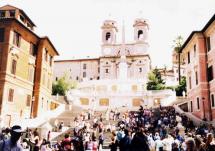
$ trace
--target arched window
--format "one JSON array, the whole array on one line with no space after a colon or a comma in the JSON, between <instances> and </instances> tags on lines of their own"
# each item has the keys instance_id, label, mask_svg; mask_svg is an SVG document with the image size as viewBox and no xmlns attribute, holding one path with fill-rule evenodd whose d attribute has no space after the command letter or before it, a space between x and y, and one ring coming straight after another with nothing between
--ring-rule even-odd
<instances>
[{"instance_id":1,"label":"arched window","mask_svg":"<svg viewBox=\"0 0 215 151\"><path fill-rule=\"evenodd\" d=\"M109 40L111 36L110 32L107 32L106 35L106 41L108 41Z\"/></svg>"},{"instance_id":2,"label":"arched window","mask_svg":"<svg viewBox=\"0 0 215 151\"><path fill-rule=\"evenodd\" d=\"M143 31L141 30L140 30L138 32L138 39L141 39L139 38L143 35Z\"/></svg>"}]
</instances>

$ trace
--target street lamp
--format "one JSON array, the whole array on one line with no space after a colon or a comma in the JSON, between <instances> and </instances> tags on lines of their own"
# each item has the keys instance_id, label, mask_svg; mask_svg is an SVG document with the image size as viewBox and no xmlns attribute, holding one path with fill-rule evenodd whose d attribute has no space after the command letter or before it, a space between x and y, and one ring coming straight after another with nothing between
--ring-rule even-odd
<instances>
[{"instance_id":1,"label":"street lamp","mask_svg":"<svg viewBox=\"0 0 215 151\"><path fill-rule=\"evenodd\" d=\"M32 96L31 109L30 114L30 118L33 118L33 109L35 98L36 97Z\"/></svg>"}]
</instances>

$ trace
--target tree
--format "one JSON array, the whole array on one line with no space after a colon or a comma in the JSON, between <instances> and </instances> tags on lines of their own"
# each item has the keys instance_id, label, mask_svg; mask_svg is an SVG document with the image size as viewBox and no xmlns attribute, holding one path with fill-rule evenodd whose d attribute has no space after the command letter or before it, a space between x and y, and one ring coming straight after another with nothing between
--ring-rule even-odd
<instances>
[{"instance_id":1,"label":"tree","mask_svg":"<svg viewBox=\"0 0 215 151\"><path fill-rule=\"evenodd\" d=\"M65 75L55 82L53 83L52 90L52 95L57 95L57 94L61 95L65 95L68 90L71 89L76 88L77 84L75 81L68 80L70 79L68 77L65 73Z\"/></svg>"},{"instance_id":2,"label":"tree","mask_svg":"<svg viewBox=\"0 0 215 151\"><path fill-rule=\"evenodd\" d=\"M183 96L183 92L187 93L186 92L186 78L187 77L183 76L182 75L181 80L179 84L175 89L176 93L176 96Z\"/></svg>"},{"instance_id":3,"label":"tree","mask_svg":"<svg viewBox=\"0 0 215 151\"><path fill-rule=\"evenodd\" d=\"M181 51L180 50L182 46L183 42L183 38L180 34L179 36L177 36L175 40L173 40L174 43L173 48L174 46L174 50L178 55L178 75L179 83L180 85L181 77L181 69L180 71L181 67L180 69L181 61Z\"/></svg>"},{"instance_id":4,"label":"tree","mask_svg":"<svg viewBox=\"0 0 215 151\"><path fill-rule=\"evenodd\" d=\"M165 81L162 79L161 74L157 68L155 68L155 69L150 72L149 72L148 76L147 89L148 90L161 90L165 89Z\"/></svg>"}]
</instances>

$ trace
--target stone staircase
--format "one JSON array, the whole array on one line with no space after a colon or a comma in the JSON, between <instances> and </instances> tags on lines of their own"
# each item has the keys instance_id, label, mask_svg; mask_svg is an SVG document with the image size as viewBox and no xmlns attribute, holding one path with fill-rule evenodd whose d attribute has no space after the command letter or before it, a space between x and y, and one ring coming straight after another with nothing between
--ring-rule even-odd
<instances>
[{"instance_id":1,"label":"stone staircase","mask_svg":"<svg viewBox=\"0 0 215 151\"><path fill-rule=\"evenodd\" d=\"M55 122L57 119L58 123L63 122L64 124L64 125L61 132L54 132L53 130L51 140L54 141L61 140L63 139L65 134L67 133L71 133L72 132L72 128L74 128L74 118L80 114L83 110L81 108L77 107L72 107L72 109L70 104L66 104L65 111L58 116L54 118L52 118L49 120L49 124L54 128L55 126Z\"/></svg>"},{"instance_id":2,"label":"stone staircase","mask_svg":"<svg viewBox=\"0 0 215 151\"><path fill-rule=\"evenodd\" d=\"M57 119L58 123L63 122L64 124L63 130L60 132L52 132L51 135L51 143L54 144L58 141L64 139L64 135L67 133L72 135L70 136L73 136L74 122L74 118L79 115L80 115L82 111L83 112L87 111L85 110L80 107L72 105L68 103L65 103L65 111L56 117L50 119L48 122L53 128ZM112 136L111 132L104 132L104 138L105 138L102 149L107 150L105 149L109 149L109 146L111 142L111 136ZM117 122L112 120L108 121L106 121L105 116L105 111L97 111L99 112L95 112L94 117L99 117L102 112L103 124L106 125L110 122L111 126L112 124L116 125L117 123ZM117 110L121 112L119 113L122 113L126 111L127 110L123 108ZM92 119L88 121L92 126L93 120L95 118L90 118ZM97 133L97 137L98 139L98 135ZM120 114L121 117L122 114Z\"/></svg>"},{"instance_id":3,"label":"stone staircase","mask_svg":"<svg viewBox=\"0 0 215 151\"><path fill-rule=\"evenodd\" d=\"M71 134L71 136L73 136L74 122L74 118L78 115L83 111L86 111L78 107L74 107L73 105L72 109L67 109L61 114L57 117L56 118L52 118L49 122L54 128L54 124L55 120L58 120L60 122L64 122L64 126L69 128L64 131L60 132L52 132L54 136L54 137L51 138L52 143L54 143L60 140L63 140L66 133ZM111 132L104 132L104 136L105 140L104 139L103 149L108 149L111 142L111 136L112 136ZM111 126L113 124L115 124L116 126L117 122L112 120L108 121L105 120L105 112L100 112L96 112L94 116L94 117L98 117L101 113L103 114L103 124L106 125L110 122ZM95 118L90 118L92 119L88 121L92 126L93 120ZM98 135L97 133L97 137L98 139Z\"/></svg>"}]
</instances>

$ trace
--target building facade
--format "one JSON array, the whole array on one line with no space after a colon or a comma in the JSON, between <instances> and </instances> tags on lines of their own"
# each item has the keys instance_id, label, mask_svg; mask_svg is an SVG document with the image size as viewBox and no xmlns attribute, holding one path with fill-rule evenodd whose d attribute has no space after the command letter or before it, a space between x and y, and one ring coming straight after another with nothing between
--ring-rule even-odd
<instances>
[{"instance_id":1,"label":"building facade","mask_svg":"<svg viewBox=\"0 0 215 151\"><path fill-rule=\"evenodd\" d=\"M189 102L189 111L193 113L196 116L202 119L205 118L208 120L212 120L215 119L215 102L214 98L215 92L215 69L214 71L215 62L215 14L207 23L202 30L198 31L193 31L182 46L181 51L185 59L185 64L187 84L187 91Z\"/></svg>"},{"instance_id":2,"label":"building facade","mask_svg":"<svg viewBox=\"0 0 215 151\"><path fill-rule=\"evenodd\" d=\"M54 80L56 81L61 77L65 75L67 75L69 79L74 81L74 80L79 82L89 80L95 80L99 79L99 58L90 58L88 59L67 60L59 60L55 61L54 74L55 78Z\"/></svg>"},{"instance_id":3,"label":"building facade","mask_svg":"<svg viewBox=\"0 0 215 151\"><path fill-rule=\"evenodd\" d=\"M102 40L101 51L102 55L98 58L92 58L72 60L63 60L55 61L55 68L54 70L55 80L67 73L71 79L79 81L87 80L110 79L119 79L119 68L120 58L123 52L126 57L127 71L127 75L128 79L146 79L147 75L151 68L151 60L149 55L148 50L149 45L147 41L148 33L148 25L146 20L140 19L136 19L133 26L134 30L134 42L130 43L117 43L116 39L118 28L115 21L111 20L105 20L101 28L102 30ZM125 45L125 48L122 46Z\"/></svg>"},{"instance_id":4,"label":"building facade","mask_svg":"<svg viewBox=\"0 0 215 151\"><path fill-rule=\"evenodd\" d=\"M9 5L5 5L7 6L0 7L0 111L1 117L5 126L10 126L14 121L26 118L35 117L39 116L45 111L50 110L53 104L51 96L53 73L54 56L58 55L57 51L51 42L48 37L40 37L34 33L34 29L35 25L30 18L26 15L24 11L18 8Z\"/></svg>"},{"instance_id":5,"label":"building facade","mask_svg":"<svg viewBox=\"0 0 215 151\"><path fill-rule=\"evenodd\" d=\"M72 60L61 60L55 61L54 76L55 76L54 80L57 80L66 74L72 80L79 81L78 88L71 90L67 93L67 98L75 105L80 106L85 109L102 110L125 107L130 109L137 108L141 105L145 107L153 107L161 105L166 105L167 102L171 103L171 101L175 99L175 92L170 90L158 91L146 91L146 85L149 71L151 70L151 61L148 49L149 46L148 41L148 34L149 26L146 20L142 19L136 19L133 24L134 36L133 42L129 43L125 42L125 36L124 25L122 28L122 38L121 42L117 42L118 27L116 22L112 20L105 20L102 25L101 30L101 56L97 58L92 58ZM171 73L164 74L167 78L171 77Z\"/></svg>"}]
</instances>

